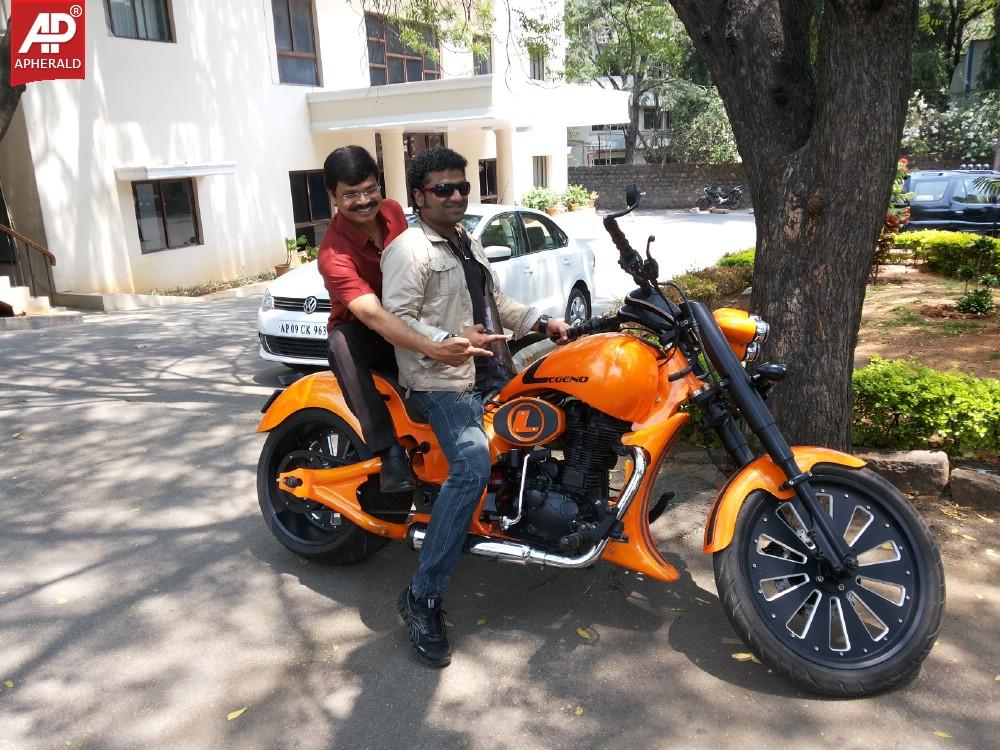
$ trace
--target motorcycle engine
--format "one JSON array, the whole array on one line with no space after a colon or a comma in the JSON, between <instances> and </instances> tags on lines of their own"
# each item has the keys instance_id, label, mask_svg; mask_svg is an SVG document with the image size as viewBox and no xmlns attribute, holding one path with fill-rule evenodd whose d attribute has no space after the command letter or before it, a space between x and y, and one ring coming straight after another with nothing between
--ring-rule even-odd
<instances>
[{"instance_id":1,"label":"motorcycle engine","mask_svg":"<svg viewBox=\"0 0 1000 750\"><path fill-rule=\"evenodd\" d=\"M615 467L618 455L622 453L620 438L629 427L628 423L610 417L574 399L562 405L566 415L566 428L555 447L562 447L563 456L561 460L548 455L528 464L524 481L522 521L513 528L533 542L556 548L563 554L576 554L591 543L586 533L604 519L609 509L609 471ZM520 489L521 473L514 470L498 496L501 505L513 507Z\"/></svg>"}]
</instances>

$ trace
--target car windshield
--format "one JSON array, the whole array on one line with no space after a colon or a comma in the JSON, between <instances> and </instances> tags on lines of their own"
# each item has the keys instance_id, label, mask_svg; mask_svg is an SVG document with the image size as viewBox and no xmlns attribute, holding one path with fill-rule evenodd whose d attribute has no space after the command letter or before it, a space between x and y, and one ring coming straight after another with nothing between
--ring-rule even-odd
<instances>
[{"instance_id":1,"label":"car windshield","mask_svg":"<svg viewBox=\"0 0 1000 750\"><path fill-rule=\"evenodd\" d=\"M949 179L946 177L930 179L913 179L909 189L915 195L910 199L910 203L929 202L941 200L948 185Z\"/></svg>"}]
</instances>

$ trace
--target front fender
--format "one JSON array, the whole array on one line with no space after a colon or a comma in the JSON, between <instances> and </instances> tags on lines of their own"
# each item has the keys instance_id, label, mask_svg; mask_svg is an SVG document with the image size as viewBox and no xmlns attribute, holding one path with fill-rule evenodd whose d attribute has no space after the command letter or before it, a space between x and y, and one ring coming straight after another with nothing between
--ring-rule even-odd
<instances>
[{"instance_id":1,"label":"front fender","mask_svg":"<svg viewBox=\"0 0 1000 750\"><path fill-rule=\"evenodd\" d=\"M792 489L782 489L787 477L774 463L770 456L764 455L751 463L731 477L719 493L710 511L706 526L703 550L707 554L715 553L727 547L732 540L738 513L746 498L755 490L762 490L779 499L786 499L795 495ZM865 467L865 461L841 452L825 448L806 446L794 446L792 450L796 463L803 472L810 471L817 463L830 463L855 468Z\"/></svg>"},{"instance_id":2,"label":"front fender","mask_svg":"<svg viewBox=\"0 0 1000 750\"><path fill-rule=\"evenodd\" d=\"M323 371L301 378L286 389L271 403L257 427L257 432L266 432L276 427L292 414L304 408L322 408L334 413L346 422L358 435L362 435L360 424L348 406L338 382L331 372Z\"/></svg>"}]
</instances>

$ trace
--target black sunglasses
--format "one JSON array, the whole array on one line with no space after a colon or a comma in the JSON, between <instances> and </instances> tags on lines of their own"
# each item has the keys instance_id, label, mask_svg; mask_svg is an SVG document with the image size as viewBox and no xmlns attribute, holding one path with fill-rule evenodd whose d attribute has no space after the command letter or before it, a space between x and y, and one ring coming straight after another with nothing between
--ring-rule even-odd
<instances>
[{"instance_id":1,"label":"black sunglasses","mask_svg":"<svg viewBox=\"0 0 1000 750\"><path fill-rule=\"evenodd\" d=\"M429 187L421 188L422 192L431 193L440 198L448 198L457 190L461 196L468 196L471 190L471 183L468 181L448 183L439 183Z\"/></svg>"}]
</instances>

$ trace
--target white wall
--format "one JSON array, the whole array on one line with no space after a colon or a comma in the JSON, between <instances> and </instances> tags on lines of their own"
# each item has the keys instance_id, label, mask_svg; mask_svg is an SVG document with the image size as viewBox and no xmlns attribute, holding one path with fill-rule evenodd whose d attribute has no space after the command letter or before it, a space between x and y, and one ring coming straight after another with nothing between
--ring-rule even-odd
<instances>
[{"instance_id":1,"label":"white wall","mask_svg":"<svg viewBox=\"0 0 1000 750\"><path fill-rule=\"evenodd\" d=\"M84 81L53 81L30 84L21 101L39 200L32 209L30 188L10 190L13 197L28 196L31 200L10 200L13 215L40 215L48 245L59 261L53 272L57 291L142 292L186 286L265 271L285 257L283 238L294 234L288 172L320 168L330 149L356 142L374 151L374 131L312 133L305 96L317 88L279 84L270 0L186 0L173 2L174 44L117 38L109 33L104 2L87 1L87 69ZM236 173L195 178L203 244L143 254L140 250L131 184L115 177L120 167L236 162ZM367 87L369 79L363 14L344 0L315 0L322 89ZM566 183L566 129L540 125L529 132L517 133L517 198L530 189L531 155L549 155L550 184L558 189ZM476 175L480 158L496 158L496 142L492 131L449 132L449 143L470 161L470 178ZM525 65L514 49L511 70L507 70L506 32L499 29L494 38L493 70L514 78ZM468 51L443 49L441 63L445 77L470 73L473 57ZM0 163L15 164L18 155L3 152ZM18 147L17 141L7 138L0 151Z\"/></svg>"}]
</instances>

